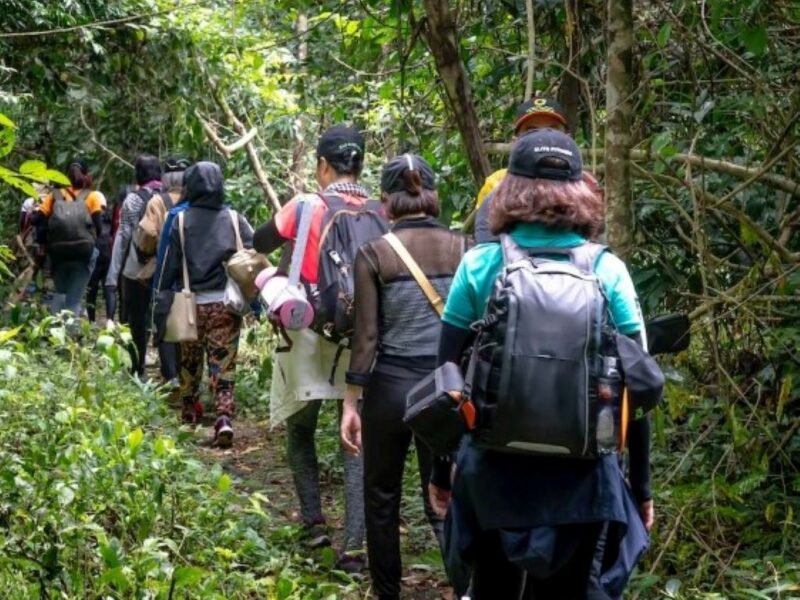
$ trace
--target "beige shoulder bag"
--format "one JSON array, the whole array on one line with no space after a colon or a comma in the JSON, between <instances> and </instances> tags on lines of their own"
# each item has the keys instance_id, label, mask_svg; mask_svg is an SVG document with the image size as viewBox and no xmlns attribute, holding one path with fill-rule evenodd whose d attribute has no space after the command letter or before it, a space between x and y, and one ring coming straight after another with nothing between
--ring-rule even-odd
<instances>
[{"instance_id":1,"label":"beige shoulder bag","mask_svg":"<svg viewBox=\"0 0 800 600\"><path fill-rule=\"evenodd\" d=\"M197 322L197 307L195 294L190 289L190 283L185 250L184 221L185 212L178 213L178 224L182 255L183 289L175 294L167 317L164 341L176 343L197 341L198 337Z\"/></svg>"},{"instance_id":2,"label":"beige shoulder bag","mask_svg":"<svg viewBox=\"0 0 800 600\"><path fill-rule=\"evenodd\" d=\"M443 312L444 302L420 267L399 239L394 233L390 232L383 236L410 272L434 309L441 318Z\"/></svg>"},{"instance_id":3,"label":"beige shoulder bag","mask_svg":"<svg viewBox=\"0 0 800 600\"><path fill-rule=\"evenodd\" d=\"M228 210L234 229L237 250L227 262L226 271L228 275L238 286L245 298L249 301L256 297L259 291L255 284L255 278L262 270L267 268L271 265L266 257L254 249L247 249L243 247L240 232L238 215L234 210Z\"/></svg>"}]
</instances>

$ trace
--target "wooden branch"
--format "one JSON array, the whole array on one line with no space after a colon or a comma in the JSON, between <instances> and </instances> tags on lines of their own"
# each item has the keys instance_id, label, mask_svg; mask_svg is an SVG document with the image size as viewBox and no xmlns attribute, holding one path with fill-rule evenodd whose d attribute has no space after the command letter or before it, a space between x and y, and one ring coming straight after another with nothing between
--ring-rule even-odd
<instances>
[{"instance_id":1,"label":"wooden branch","mask_svg":"<svg viewBox=\"0 0 800 600\"><path fill-rule=\"evenodd\" d=\"M230 158L235 151L244 147L256 137L257 133L257 128L253 127L237 141L231 144L225 144L222 139L218 136L214 127L200 115L199 111L194 111L198 119L199 119L204 130L209 139L226 159Z\"/></svg>"},{"instance_id":2,"label":"wooden branch","mask_svg":"<svg viewBox=\"0 0 800 600\"><path fill-rule=\"evenodd\" d=\"M457 39L457 20L450 8L447 0L424 0L427 24L425 36L443 86L464 145L471 171L479 188L492 171L484 148L471 85L462 60Z\"/></svg>"},{"instance_id":3,"label":"wooden branch","mask_svg":"<svg viewBox=\"0 0 800 600\"><path fill-rule=\"evenodd\" d=\"M727 174L745 180L759 174L763 168L759 165L744 166L728 161L709 158L696 154L692 155L680 153L667 157L655 156L646 151L634 149L630 154L631 161L644 162L654 160L663 160L667 162L674 162L689 163L707 170ZM800 196L800 181L795 181L781 175L768 173L762 173L757 181L789 194ZM489 154L510 154L511 144L503 142L485 142L484 146ZM603 159L605 154L603 149L597 149L597 157ZM587 151L583 151L584 157L588 155Z\"/></svg>"},{"instance_id":4,"label":"wooden branch","mask_svg":"<svg viewBox=\"0 0 800 600\"><path fill-rule=\"evenodd\" d=\"M133 169L134 165L130 163L100 142L97 138L95 130L89 126L84 114L84 108L82 104L79 108L79 113L81 121L85 128L90 134L92 142L98 146L108 154L115 159Z\"/></svg>"},{"instance_id":5,"label":"wooden branch","mask_svg":"<svg viewBox=\"0 0 800 600\"><path fill-rule=\"evenodd\" d=\"M281 206L276 193L267 176L254 145L252 138L243 144L247 155L249 164L253 170L259 184L276 212L280 210ZM221 109L232 126L241 136L246 137L248 133L248 130L235 114L227 101L222 95L214 83L207 79L214 99L219 108Z\"/></svg>"}]
</instances>

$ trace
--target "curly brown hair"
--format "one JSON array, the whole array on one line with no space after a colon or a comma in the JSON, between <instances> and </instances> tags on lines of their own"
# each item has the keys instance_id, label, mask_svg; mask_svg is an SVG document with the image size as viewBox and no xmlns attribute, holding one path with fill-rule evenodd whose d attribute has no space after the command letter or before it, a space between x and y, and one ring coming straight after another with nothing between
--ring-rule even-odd
<instances>
[{"instance_id":1,"label":"curly brown hair","mask_svg":"<svg viewBox=\"0 0 800 600\"><path fill-rule=\"evenodd\" d=\"M489 224L493 234L506 233L515 222L541 223L556 228L575 232L588 239L594 239L603 231L605 212L603 197L595 191L584 181L565 181L545 179L533 179L508 173L494 193L489 210Z\"/></svg>"}]
</instances>

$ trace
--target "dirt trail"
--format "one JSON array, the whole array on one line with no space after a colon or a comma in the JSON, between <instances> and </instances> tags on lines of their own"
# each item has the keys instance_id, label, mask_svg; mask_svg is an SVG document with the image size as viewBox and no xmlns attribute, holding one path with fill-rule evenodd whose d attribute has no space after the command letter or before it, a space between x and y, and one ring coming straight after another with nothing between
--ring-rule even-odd
<instances>
[{"instance_id":1,"label":"dirt trail","mask_svg":"<svg viewBox=\"0 0 800 600\"><path fill-rule=\"evenodd\" d=\"M234 445L231 449L223 450L211 446L209 442L211 424L209 421L199 435L197 451L205 461L219 464L232 475L236 477L240 485L251 491L259 491L271 500L269 506L277 527L298 523L299 519L291 474L285 457L285 433L281 427L270 432L267 421L259 421L246 418L238 418L234 421L235 435ZM418 526L413 531L404 526L402 543L404 554L403 598L418 600L439 600L451 598L451 594L445 582L441 566L425 564L432 556L436 557L430 532L419 535ZM340 485L333 471L322 464L322 489L323 509L335 534L341 532L343 503ZM369 578L365 572L360 588L360 595L351 597L365 598L369 590ZM339 540L334 536L334 545L338 548ZM327 431L320 431L320 435L328 435ZM410 501L420 501L417 496Z\"/></svg>"}]
</instances>

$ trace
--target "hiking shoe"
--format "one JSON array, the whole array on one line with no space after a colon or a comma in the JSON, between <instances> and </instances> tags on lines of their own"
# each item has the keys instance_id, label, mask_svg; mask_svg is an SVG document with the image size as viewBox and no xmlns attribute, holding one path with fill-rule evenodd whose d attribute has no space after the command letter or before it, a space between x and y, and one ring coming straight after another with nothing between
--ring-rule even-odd
<instances>
[{"instance_id":1,"label":"hiking shoe","mask_svg":"<svg viewBox=\"0 0 800 600\"><path fill-rule=\"evenodd\" d=\"M349 574L354 575L362 573L366 567L364 555L360 551L358 554L345 552L341 554L336 563L336 567L337 569Z\"/></svg>"},{"instance_id":2,"label":"hiking shoe","mask_svg":"<svg viewBox=\"0 0 800 600\"><path fill-rule=\"evenodd\" d=\"M198 401L193 402L184 400L182 405L181 416L184 423L193 425L197 425L203 417L204 409L202 402Z\"/></svg>"},{"instance_id":3,"label":"hiking shoe","mask_svg":"<svg viewBox=\"0 0 800 600\"><path fill-rule=\"evenodd\" d=\"M305 545L310 549L317 549L330 546L332 543L328 533L328 529L324 521L316 522L309 525L304 525L303 532L303 536L305 539Z\"/></svg>"},{"instance_id":4,"label":"hiking shoe","mask_svg":"<svg viewBox=\"0 0 800 600\"><path fill-rule=\"evenodd\" d=\"M223 414L222 416L218 417L215 424L215 434L214 441L217 446L221 448L229 448L232 446L233 438L233 430L230 418Z\"/></svg>"}]
</instances>

